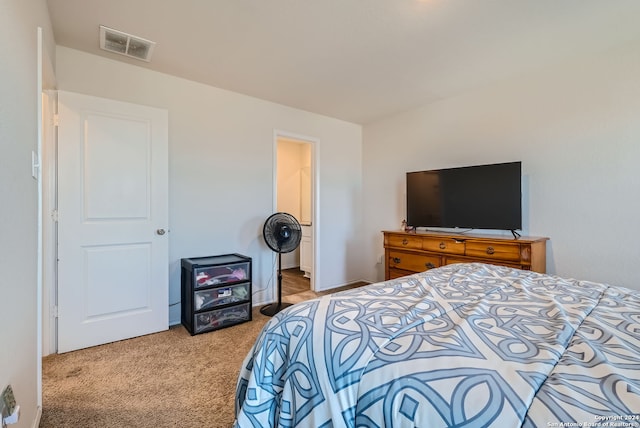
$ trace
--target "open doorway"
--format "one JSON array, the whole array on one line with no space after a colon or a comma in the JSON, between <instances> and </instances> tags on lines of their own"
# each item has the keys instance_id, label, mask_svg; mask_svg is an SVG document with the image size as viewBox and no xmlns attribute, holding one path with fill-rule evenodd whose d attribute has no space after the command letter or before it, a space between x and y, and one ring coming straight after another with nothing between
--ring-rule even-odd
<instances>
[{"instance_id":1,"label":"open doorway","mask_svg":"<svg viewBox=\"0 0 640 428\"><path fill-rule=\"evenodd\" d=\"M314 230L318 230L314 216L314 197L317 193L315 189L314 168L314 159L315 145L313 140L284 133L276 132L275 140L276 152L276 184L275 199L276 211L289 213L297 219L302 227L302 239L298 249L290 253L283 254L282 261L282 297L287 296L315 289L314 276Z\"/></svg>"}]
</instances>

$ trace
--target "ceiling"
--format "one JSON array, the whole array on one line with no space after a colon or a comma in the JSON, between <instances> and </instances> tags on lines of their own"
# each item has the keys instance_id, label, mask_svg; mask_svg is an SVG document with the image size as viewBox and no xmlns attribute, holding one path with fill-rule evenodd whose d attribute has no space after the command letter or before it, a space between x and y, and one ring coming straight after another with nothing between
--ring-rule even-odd
<instances>
[{"instance_id":1,"label":"ceiling","mask_svg":"<svg viewBox=\"0 0 640 428\"><path fill-rule=\"evenodd\" d=\"M640 39L640 0L240 0L47 0L57 44L296 108L356 123L363 124L520 73L569 58L592 54L620 44ZM147 63L98 49L100 24L157 42L151 61Z\"/></svg>"}]
</instances>

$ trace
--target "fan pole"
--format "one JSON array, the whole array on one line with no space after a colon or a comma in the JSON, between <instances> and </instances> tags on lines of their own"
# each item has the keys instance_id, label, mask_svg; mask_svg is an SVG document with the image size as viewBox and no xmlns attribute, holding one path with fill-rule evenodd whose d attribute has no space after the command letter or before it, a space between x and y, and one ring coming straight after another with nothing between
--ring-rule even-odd
<instances>
[{"instance_id":1,"label":"fan pole","mask_svg":"<svg viewBox=\"0 0 640 428\"><path fill-rule=\"evenodd\" d=\"M282 254L279 250L278 255L278 288L277 292L278 294L278 298L277 302L262 307L260 310L261 313L267 316L273 316L280 311L285 308L292 305L291 303L282 303L282 273L281 264Z\"/></svg>"}]
</instances>

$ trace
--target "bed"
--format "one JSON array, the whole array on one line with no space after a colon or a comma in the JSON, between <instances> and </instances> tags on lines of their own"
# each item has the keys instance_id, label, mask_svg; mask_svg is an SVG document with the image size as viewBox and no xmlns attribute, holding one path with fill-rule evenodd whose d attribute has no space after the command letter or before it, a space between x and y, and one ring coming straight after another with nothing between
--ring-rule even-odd
<instances>
[{"instance_id":1,"label":"bed","mask_svg":"<svg viewBox=\"0 0 640 428\"><path fill-rule=\"evenodd\" d=\"M374 284L299 303L277 314L266 324L241 367L236 394L236 427L461 427L640 426L640 291L497 266L472 263L450 265L402 278Z\"/></svg>"}]
</instances>

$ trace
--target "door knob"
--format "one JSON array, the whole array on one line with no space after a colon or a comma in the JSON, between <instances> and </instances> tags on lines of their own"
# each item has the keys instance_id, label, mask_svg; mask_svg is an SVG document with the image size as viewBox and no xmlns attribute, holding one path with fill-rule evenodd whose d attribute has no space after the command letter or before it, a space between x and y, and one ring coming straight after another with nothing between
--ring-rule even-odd
<instances>
[{"instance_id":1,"label":"door knob","mask_svg":"<svg viewBox=\"0 0 640 428\"><path fill-rule=\"evenodd\" d=\"M157 229L156 231L157 235L164 235L166 233L165 229L164 229L160 228L162 229Z\"/></svg>"}]
</instances>

